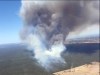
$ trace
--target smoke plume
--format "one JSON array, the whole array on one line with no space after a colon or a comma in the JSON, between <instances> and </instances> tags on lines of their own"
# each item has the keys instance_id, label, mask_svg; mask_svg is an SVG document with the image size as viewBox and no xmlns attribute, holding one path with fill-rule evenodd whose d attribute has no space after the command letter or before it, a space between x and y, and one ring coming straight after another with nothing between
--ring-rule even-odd
<instances>
[{"instance_id":1,"label":"smoke plume","mask_svg":"<svg viewBox=\"0 0 100 75\"><path fill-rule=\"evenodd\" d=\"M99 0L94 1L90 0L74 0L76 1L72 0L57 0L53 1L45 0L38 1L34 0L30 0L28 1L22 0L22 5L20 10L20 14L22 19L24 23L24 25L21 32L21 39L25 41L33 50L34 48L35 57L38 61L38 62L42 64L42 66L49 67L50 67L51 62L56 62L65 63L62 57L61 58L61 53L65 50L65 46L64 45L66 37L69 33L70 32L79 31L83 29L88 26L94 25L95 24L99 24ZM48 66L45 64L49 63Z\"/></svg>"}]
</instances>

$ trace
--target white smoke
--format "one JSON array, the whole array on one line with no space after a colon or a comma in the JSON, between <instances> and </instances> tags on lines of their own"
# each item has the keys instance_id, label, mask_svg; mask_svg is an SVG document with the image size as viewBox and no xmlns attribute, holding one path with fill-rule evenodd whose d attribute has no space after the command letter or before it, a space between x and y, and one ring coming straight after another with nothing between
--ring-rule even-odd
<instances>
[{"instance_id":1,"label":"white smoke","mask_svg":"<svg viewBox=\"0 0 100 75\"><path fill-rule=\"evenodd\" d=\"M36 58L39 64L40 64L47 69L47 68L49 69L53 68L52 62L53 63L65 63L64 59L61 57L61 53L66 49L64 45L64 44L66 37L69 33L70 32L72 32L76 30L81 30L85 28L89 25L94 25L91 23L99 23L99 18L98 20L99 14L99 3L98 5L99 0L97 0L97 3L91 0L87 1L83 0L75 1L71 0L59 0L55 1L43 0L39 1L33 0L25 1L27 0L22 0L22 4L21 8L20 13L21 16L23 21L24 21L24 25L21 34L21 39L25 41L33 51L35 55L34 58Z\"/></svg>"},{"instance_id":2,"label":"white smoke","mask_svg":"<svg viewBox=\"0 0 100 75\"><path fill-rule=\"evenodd\" d=\"M66 63L62 57L61 58L61 53L66 49L64 45L63 44L63 43L56 44L52 45L53 46L49 49L48 49L38 34L34 33L35 34L28 34L30 35L26 38L28 39L26 40L30 48L31 47L32 48L35 55L34 58L36 58L39 64L41 64L42 68L43 67L48 71L53 70L55 67L51 64L65 64Z\"/></svg>"}]
</instances>

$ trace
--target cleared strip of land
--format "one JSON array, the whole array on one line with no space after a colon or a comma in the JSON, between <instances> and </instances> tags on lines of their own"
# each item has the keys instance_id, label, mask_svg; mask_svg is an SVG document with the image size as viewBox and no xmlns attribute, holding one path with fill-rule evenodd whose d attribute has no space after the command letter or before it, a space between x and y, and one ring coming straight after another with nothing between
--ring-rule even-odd
<instances>
[{"instance_id":1,"label":"cleared strip of land","mask_svg":"<svg viewBox=\"0 0 100 75\"><path fill-rule=\"evenodd\" d=\"M72 68L71 69L58 72L54 73L54 75L99 75L100 74L99 69L100 63L98 62L93 62L90 64L86 64L78 67Z\"/></svg>"}]
</instances>

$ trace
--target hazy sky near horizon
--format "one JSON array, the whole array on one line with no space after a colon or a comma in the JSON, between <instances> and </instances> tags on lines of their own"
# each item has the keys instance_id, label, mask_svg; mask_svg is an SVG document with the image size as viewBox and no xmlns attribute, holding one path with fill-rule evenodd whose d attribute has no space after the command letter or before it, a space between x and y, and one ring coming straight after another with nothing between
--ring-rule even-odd
<instances>
[{"instance_id":1,"label":"hazy sky near horizon","mask_svg":"<svg viewBox=\"0 0 100 75\"><path fill-rule=\"evenodd\" d=\"M23 27L22 21L19 15L19 11L21 6L21 1L20 0L10 1L2 1L4 0L0 1L0 44L15 43L21 42L20 41L19 32L20 32L22 25ZM95 34L99 34L99 28L97 27L92 27L92 29L91 27L89 31L89 28L83 31L82 30L82 34L80 33L79 37L81 35L83 34L83 36L87 35L86 36L90 34L94 33L93 36ZM76 37L74 36L69 36L72 37Z\"/></svg>"},{"instance_id":2,"label":"hazy sky near horizon","mask_svg":"<svg viewBox=\"0 0 100 75\"><path fill-rule=\"evenodd\" d=\"M19 33L19 32L21 28L22 24L21 20L19 16L19 11L21 6L21 2L17 0L18 1L2 1L4 0L0 1L0 44L12 43L16 43L20 42Z\"/></svg>"}]
</instances>

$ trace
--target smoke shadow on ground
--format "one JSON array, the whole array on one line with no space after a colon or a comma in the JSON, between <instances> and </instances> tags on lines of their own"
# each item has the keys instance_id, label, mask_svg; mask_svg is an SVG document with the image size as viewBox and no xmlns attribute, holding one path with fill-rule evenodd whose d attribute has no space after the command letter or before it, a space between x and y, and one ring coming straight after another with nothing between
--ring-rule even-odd
<instances>
[{"instance_id":1,"label":"smoke shadow on ground","mask_svg":"<svg viewBox=\"0 0 100 75\"><path fill-rule=\"evenodd\" d=\"M99 53L100 51L99 46L100 44L98 43L83 43L79 44L69 44L66 46L67 48L62 54L62 56L65 60L67 64L66 65L64 69L61 70L65 70L73 68L86 64L90 64L92 62L100 62L99 57Z\"/></svg>"},{"instance_id":2,"label":"smoke shadow on ground","mask_svg":"<svg viewBox=\"0 0 100 75\"><path fill-rule=\"evenodd\" d=\"M64 69L61 70L66 70L80 66L87 64L91 64L91 62L100 62L99 57L99 50L94 51L96 52L90 53L81 53L71 52L67 52L62 55L66 62L67 63Z\"/></svg>"},{"instance_id":3,"label":"smoke shadow on ground","mask_svg":"<svg viewBox=\"0 0 100 75\"><path fill-rule=\"evenodd\" d=\"M66 51L70 53L81 53L90 54L94 53L98 50L99 50L100 43L80 43L76 44L68 44L66 45L67 49L66 48L65 53Z\"/></svg>"}]
</instances>

